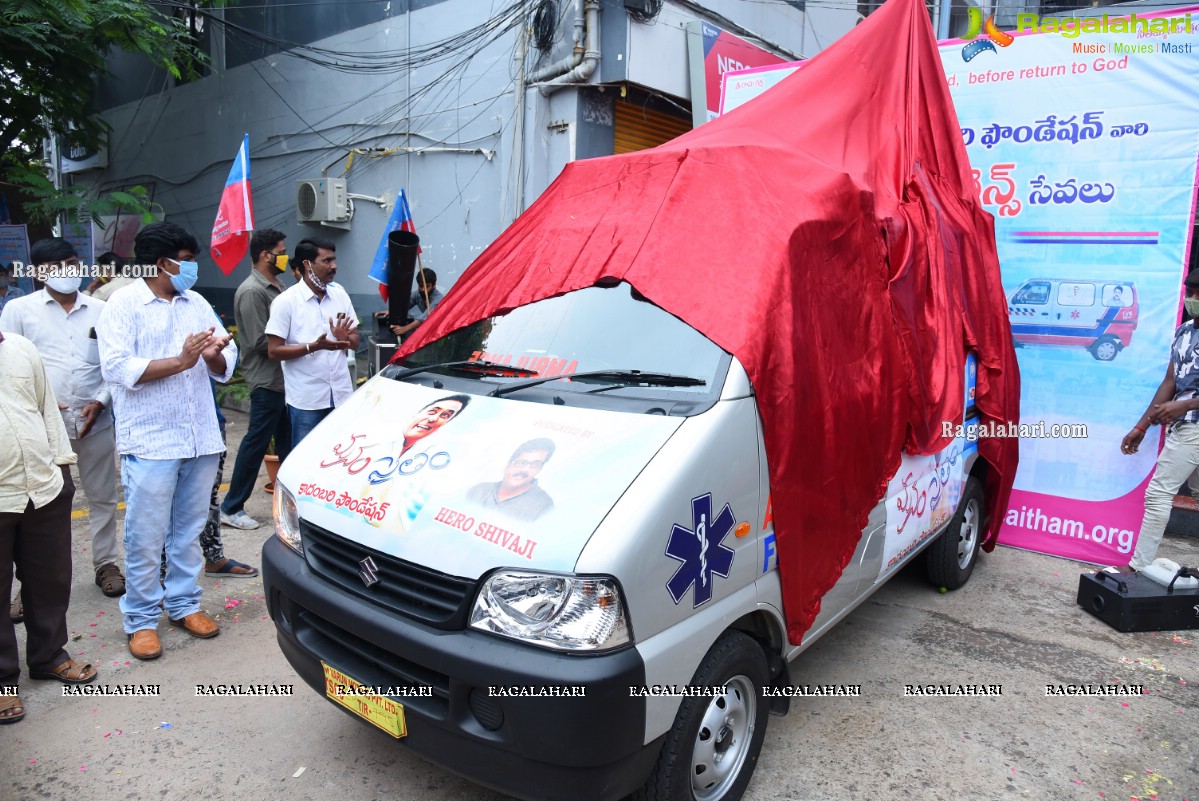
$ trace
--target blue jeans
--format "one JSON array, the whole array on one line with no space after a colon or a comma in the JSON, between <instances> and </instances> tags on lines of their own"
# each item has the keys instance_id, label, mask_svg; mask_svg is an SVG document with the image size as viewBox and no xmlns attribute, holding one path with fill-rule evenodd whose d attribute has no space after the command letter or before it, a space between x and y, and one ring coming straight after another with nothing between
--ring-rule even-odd
<instances>
[{"instance_id":1,"label":"blue jeans","mask_svg":"<svg viewBox=\"0 0 1199 801\"><path fill-rule=\"evenodd\" d=\"M295 448L304 437L332 412L332 408L317 410L303 410L287 405L288 413L289 413L292 436L291 447Z\"/></svg>"},{"instance_id":2,"label":"blue jeans","mask_svg":"<svg viewBox=\"0 0 1199 801\"><path fill-rule=\"evenodd\" d=\"M126 592L120 601L126 633L156 628L160 614L159 603L165 598L165 609L171 619L179 619L199 610L201 593L197 580L203 566L203 557L199 539L209 512L209 497L217 469L219 453L190 458L158 460L121 455L121 474L126 503L124 542L126 558ZM165 591L159 579L160 559L165 546L167 557Z\"/></svg>"},{"instance_id":3,"label":"blue jeans","mask_svg":"<svg viewBox=\"0 0 1199 801\"><path fill-rule=\"evenodd\" d=\"M230 487L219 510L226 515L233 515L243 510L244 504L253 491L260 467L272 437L275 441L275 452L281 462L291 450L292 440L289 412L282 393L264 388L252 390L248 429L239 446L230 482Z\"/></svg>"}]
</instances>

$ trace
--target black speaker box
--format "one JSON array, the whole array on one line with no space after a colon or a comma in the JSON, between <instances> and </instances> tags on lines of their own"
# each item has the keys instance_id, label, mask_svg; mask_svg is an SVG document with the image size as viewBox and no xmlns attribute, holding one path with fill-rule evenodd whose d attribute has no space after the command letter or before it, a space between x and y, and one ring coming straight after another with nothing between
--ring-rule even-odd
<instances>
[{"instance_id":1,"label":"black speaker box","mask_svg":"<svg viewBox=\"0 0 1199 801\"><path fill-rule=\"evenodd\" d=\"M1081 574L1077 599L1078 604L1094 616L1121 632L1160 631L1174 631L1199 629L1199 589L1180 590L1167 588L1140 574L1112 574L1100 572Z\"/></svg>"}]
</instances>

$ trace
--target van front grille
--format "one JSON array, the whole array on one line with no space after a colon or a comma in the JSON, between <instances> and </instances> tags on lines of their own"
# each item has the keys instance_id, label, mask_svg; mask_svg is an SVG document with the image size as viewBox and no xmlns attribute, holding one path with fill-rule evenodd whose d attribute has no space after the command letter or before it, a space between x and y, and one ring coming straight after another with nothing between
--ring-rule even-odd
<instances>
[{"instance_id":1,"label":"van front grille","mask_svg":"<svg viewBox=\"0 0 1199 801\"><path fill-rule=\"evenodd\" d=\"M313 571L346 591L393 611L445 630L465 629L468 612L475 593L476 581L444 574L348 540L301 518L300 524L305 559ZM372 560L377 581L369 587L360 575L361 563L368 558Z\"/></svg>"}]
</instances>

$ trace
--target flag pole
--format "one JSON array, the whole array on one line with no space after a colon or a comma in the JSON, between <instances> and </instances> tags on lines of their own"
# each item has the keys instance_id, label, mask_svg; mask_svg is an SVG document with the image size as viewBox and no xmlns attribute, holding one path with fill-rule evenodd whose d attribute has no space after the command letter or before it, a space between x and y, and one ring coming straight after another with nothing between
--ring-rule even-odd
<instances>
[{"instance_id":1,"label":"flag pole","mask_svg":"<svg viewBox=\"0 0 1199 801\"><path fill-rule=\"evenodd\" d=\"M418 246L417 251L417 265L418 269L417 278L417 282L419 290L425 301L425 312L427 316L430 311L430 298L426 281L425 282L423 262L421 258L421 250ZM408 217L414 230L415 230L415 219L405 196L404 201Z\"/></svg>"},{"instance_id":2,"label":"flag pole","mask_svg":"<svg viewBox=\"0 0 1199 801\"><path fill-rule=\"evenodd\" d=\"M430 298L426 281L425 282L423 263L419 249L417 254L418 274L418 286L426 304L425 309L426 315L430 312Z\"/></svg>"}]
</instances>

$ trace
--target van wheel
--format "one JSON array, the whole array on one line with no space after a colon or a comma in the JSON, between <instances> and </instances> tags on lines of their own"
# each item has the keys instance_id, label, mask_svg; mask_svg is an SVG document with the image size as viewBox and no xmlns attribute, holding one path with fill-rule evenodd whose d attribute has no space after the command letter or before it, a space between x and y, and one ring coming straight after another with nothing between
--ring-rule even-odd
<instances>
[{"instance_id":1,"label":"van wheel","mask_svg":"<svg viewBox=\"0 0 1199 801\"><path fill-rule=\"evenodd\" d=\"M637 801L736 801L741 798L750 780L759 757L768 721L768 704L762 690L769 683L767 663L762 647L745 633L729 630L711 647L690 683L696 687L725 686L725 692L711 697L689 697L684 699L653 770L646 783L633 797Z\"/></svg>"},{"instance_id":2,"label":"van wheel","mask_svg":"<svg viewBox=\"0 0 1199 801\"><path fill-rule=\"evenodd\" d=\"M928 578L933 585L955 590L966 584L974 569L983 536L983 512L984 506L982 486L977 478L969 476L964 487L963 496L956 513L946 529L928 549L925 557Z\"/></svg>"},{"instance_id":3,"label":"van wheel","mask_svg":"<svg viewBox=\"0 0 1199 801\"><path fill-rule=\"evenodd\" d=\"M1117 356L1121 349L1121 345L1119 340L1109 335L1101 337L1091 346L1090 351L1095 359L1101 361L1112 361Z\"/></svg>"}]
</instances>

